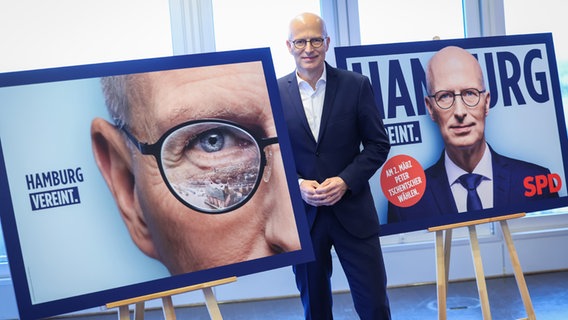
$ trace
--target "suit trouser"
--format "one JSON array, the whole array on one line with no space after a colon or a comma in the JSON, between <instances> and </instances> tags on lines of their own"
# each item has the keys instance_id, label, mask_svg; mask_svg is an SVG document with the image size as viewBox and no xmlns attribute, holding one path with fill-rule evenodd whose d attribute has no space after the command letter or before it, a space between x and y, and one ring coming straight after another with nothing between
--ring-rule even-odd
<instances>
[{"instance_id":1,"label":"suit trouser","mask_svg":"<svg viewBox=\"0 0 568 320\"><path fill-rule=\"evenodd\" d=\"M356 311L361 319L378 320L385 320L390 319L390 310L386 288L386 274L378 235L362 239L354 236L345 230L331 210L326 207L320 207L311 231L311 235L316 261L294 266L297 286L300 292L306 319L333 319L332 310L332 299L330 278L332 274L332 266L331 247L334 247L347 278Z\"/></svg>"}]
</instances>

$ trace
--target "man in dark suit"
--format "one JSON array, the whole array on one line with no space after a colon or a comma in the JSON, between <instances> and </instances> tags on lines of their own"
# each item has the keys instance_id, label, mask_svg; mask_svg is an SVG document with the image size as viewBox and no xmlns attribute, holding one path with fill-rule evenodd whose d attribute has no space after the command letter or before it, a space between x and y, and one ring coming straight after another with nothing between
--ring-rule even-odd
<instances>
[{"instance_id":1,"label":"man in dark suit","mask_svg":"<svg viewBox=\"0 0 568 320\"><path fill-rule=\"evenodd\" d=\"M481 67L475 57L461 47L449 46L438 51L430 60L427 67L427 84L428 96L424 98L431 118L439 127L444 143L445 148L436 164L426 170L426 189L421 199L414 206L403 208L389 203L388 223L437 217L448 214L492 208L509 208L529 201L558 196L556 192L545 191L541 194L525 195L526 188L523 182L526 177L545 176L551 173L548 169L531 163L506 157L497 153L490 147L485 138L485 120L489 113L490 103L490 93L485 90ZM473 185L467 185L468 178L472 179Z\"/></svg>"},{"instance_id":2,"label":"man in dark suit","mask_svg":"<svg viewBox=\"0 0 568 320\"><path fill-rule=\"evenodd\" d=\"M331 247L334 247L344 270L350 286L355 308L361 319L390 319L390 310L386 290L386 277L379 237L379 222L368 180L386 160L390 147L372 92L369 80L360 74L331 67L324 60L330 42L324 22L319 16L309 13L304 13L294 18L290 24L290 33L286 44L296 63L296 70L278 80L285 118L289 131L302 197L304 201L316 258L313 262L294 266L296 281L304 307L306 319L332 319L332 298L330 280L332 269Z\"/></svg>"}]
</instances>

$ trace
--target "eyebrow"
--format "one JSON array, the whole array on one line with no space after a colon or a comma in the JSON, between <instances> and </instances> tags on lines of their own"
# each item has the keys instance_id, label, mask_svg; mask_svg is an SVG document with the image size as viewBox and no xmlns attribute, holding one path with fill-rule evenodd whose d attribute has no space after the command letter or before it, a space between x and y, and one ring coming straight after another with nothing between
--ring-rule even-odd
<instances>
[{"instance_id":1,"label":"eyebrow","mask_svg":"<svg viewBox=\"0 0 568 320\"><path fill-rule=\"evenodd\" d=\"M259 105L258 108L244 108L245 106L239 106L239 110L235 110L234 106L226 105L222 107L216 106L213 108L203 107L203 110L194 110L196 109L186 105L175 108L163 122L157 124L161 134L177 124L192 120L209 119L220 119L234 122L262 136L267 136L266 128L271 127L275 127L274 119L265 112L263 108L270 108L270 115L272 114L270 105L263 107ZM254 112L263 110L263 112ZM265 125L269 122L269 126Z\"/></svg>"}]
</instances>

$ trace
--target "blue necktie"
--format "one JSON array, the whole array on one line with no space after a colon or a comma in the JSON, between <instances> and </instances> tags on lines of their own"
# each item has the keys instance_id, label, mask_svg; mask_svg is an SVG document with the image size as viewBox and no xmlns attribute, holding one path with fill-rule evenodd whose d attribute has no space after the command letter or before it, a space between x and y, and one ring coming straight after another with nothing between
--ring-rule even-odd
<instances>
[{"instance_id":1,"label":"blue necktie","mask_svg":"<svg viewBox=\"0 0 568 320\"><path fill-rule=\"evenodd\" d=\"M484 176L477 174L468 173L463 175L458 178L458 180L467 190L467 211L479 210L483 209L482 204L476 189L482 180Z\"/></svg>"}]
</instances>

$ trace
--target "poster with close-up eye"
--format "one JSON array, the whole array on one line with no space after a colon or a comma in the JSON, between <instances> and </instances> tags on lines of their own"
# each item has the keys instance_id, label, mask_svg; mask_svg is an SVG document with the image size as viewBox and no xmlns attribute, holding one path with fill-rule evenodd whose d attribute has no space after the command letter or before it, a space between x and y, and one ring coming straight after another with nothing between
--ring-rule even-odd
<instances>
[{"instance_id":1,"label":"poster with close-up eye","mask_svg":"<svg viewBox=\"0 0 568 320\"><path fill-rule=\"evenodd\" d=\"M289 141L283 118L270 51L265 48L15 72L0 74L0 213L12 278L21 319L36 319L104 305L116 301L234 276L240 276L309 261L313 258Z\"/></svg>"},{"instance_id":2,"label":"poster with close-up eye","mask_svg":"<svg viewBox=\"0 0 568 320\"><path fill-rule=\"evenodd\" d=\"M432 227L512 214L559 208L567 205L566 172L566 126L552 33L442 40L335 48L338 67L362 73L370 78L375 95L392 148L387 161L371 180L371 184L384 235L420 230Z\"/></svg>"}]
</instances>

